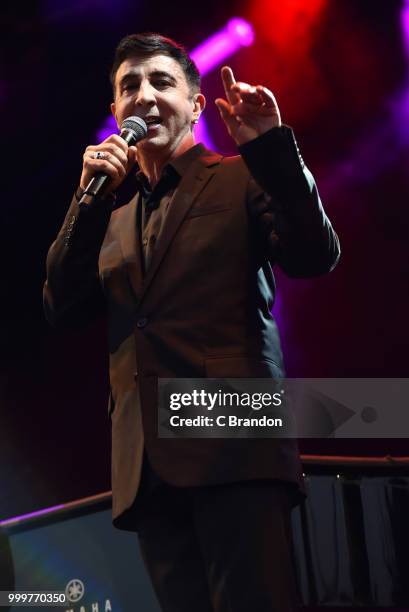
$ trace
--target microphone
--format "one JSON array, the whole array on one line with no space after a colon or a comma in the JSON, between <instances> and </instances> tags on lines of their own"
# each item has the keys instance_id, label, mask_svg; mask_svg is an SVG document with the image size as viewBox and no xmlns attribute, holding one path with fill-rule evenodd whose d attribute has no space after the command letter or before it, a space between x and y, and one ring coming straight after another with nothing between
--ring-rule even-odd
<instances>
[{"instance_id":1,"label":"microphone","mask_svg":"<svg viewBox=\"0 0 409 612\"><path fill-rule=\"evenodd\" d=\"M147 126L144 120L137 116L131 116L124 120L121 127L120 136L129 146L134 145L147 136ZM88 205L92 203L95 198L101 196L112 177L104 173L100 172L93 177L86 188L79 202L79 206Z\"/></svg>"}]
</instances>

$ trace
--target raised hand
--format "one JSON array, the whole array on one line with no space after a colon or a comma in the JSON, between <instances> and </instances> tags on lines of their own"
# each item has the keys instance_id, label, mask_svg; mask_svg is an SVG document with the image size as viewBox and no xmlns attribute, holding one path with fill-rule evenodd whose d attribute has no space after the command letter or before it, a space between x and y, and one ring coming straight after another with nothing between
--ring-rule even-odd
<instances>
[{"instance_id":1,"label":"raised hand","mask_svg":"<svg viewBox=\"0 0 409 612\"><path fill-rule=\"evenodd\" d=\"M243 82L236 82L232 69L228 66L224 66L221 71L221 75L227 100L218 97L215 102L225 123L229 133L239 146L251 140L273 128L281 125L280 111L274 96L271 91L262 85L252 86Z\"/></svg>"}]
</instances>

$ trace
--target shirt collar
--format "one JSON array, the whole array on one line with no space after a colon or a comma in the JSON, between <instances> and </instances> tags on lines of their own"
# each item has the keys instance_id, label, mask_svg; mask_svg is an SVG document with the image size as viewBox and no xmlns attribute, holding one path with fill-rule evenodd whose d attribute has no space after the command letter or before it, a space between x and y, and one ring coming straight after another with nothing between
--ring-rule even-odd
<instances>
[{"instance_id":1,"label":"shirt collar","mask_svg":"<svg viewBox=\"0 0 409 612\"><path fill-rule=\"evenodd\" d=\"M182 177L186 172L188 168L199 156L203 154L204 150L202 143L198 143L193 146L182 154L170 162L165 168L168 166L172 166L178 173Z\"/></svg>"},{"instance_id":2,"label":"shirt collar","mask_svg":"<svg viewBox=\"0 0 409 612\"><path fill-rule=\"evenodd\" d=\"M164 179L169 180L176 177L179 181L185 174L189 167L204 151L204 146L200 143L193 146L182 154L164 166L162 170L160 179L155 187L155 189ZM148 197L152 192L148 179L141 170L136 173L136 178L143 197Z\"/></svg>"}]
</instances>

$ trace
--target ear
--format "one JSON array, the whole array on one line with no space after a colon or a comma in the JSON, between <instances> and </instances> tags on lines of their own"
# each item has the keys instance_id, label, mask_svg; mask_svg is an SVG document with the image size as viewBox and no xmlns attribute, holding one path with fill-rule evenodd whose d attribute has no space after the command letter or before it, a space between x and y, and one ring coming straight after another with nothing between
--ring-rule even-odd
<instances>
[{"instance_id":1,"label":"ear","mask_svg":"<svg viewBox=\"0 0 409 612\"><path fill-rule=\"evenodd\" d=\"M116 107L115 102L112 102L110 106L111 112L115 119L118 127L119 129L120 125L119 127L116 111Z\"/></svg>"},{"instance_id":2,"label":"ear","mask_svg":"<svg viewBox=\"0 0 409 612\"><path fill-rule=\"evenodd\" d=\"M205 108L206 104L206 100L203 94L199 93L198 93L193 96L193 104L192 123L197 123L201 114Z\"/></svg>"}]
</instances>

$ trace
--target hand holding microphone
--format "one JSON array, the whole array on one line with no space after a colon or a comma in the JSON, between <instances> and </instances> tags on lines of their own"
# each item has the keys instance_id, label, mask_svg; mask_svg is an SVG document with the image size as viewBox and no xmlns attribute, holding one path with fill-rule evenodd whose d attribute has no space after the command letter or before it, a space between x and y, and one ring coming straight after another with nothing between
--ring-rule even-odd
<instances>
[{"instance_id":1,"label":"hand holding microphone","mask_svg":"<svg viewBox=\"0 0 409 612\"><path fill-rule=\"evenodd\" d=\"M81 205L90 204L96 197L100 197L106 193L115 191L124 179L136 161L136 143L147 136L147 127L144 120L136 116L131 116L124 121L121 127L120 135L112 134L100 144L88 146L85 151L83 158L83 169L79 186L85 191L79 203Z\"/></svg>"}]
</instances>

